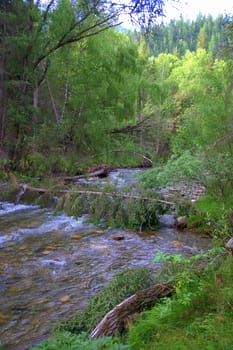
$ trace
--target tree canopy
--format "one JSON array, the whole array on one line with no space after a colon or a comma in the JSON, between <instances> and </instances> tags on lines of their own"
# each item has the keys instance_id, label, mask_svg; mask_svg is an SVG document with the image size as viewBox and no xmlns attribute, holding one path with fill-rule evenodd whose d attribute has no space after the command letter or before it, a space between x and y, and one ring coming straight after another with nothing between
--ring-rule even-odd
<instances>
[{"instance_id":1,"label":"tree canopy","mask_svg":"<svg viewBox=\"0 0 233 350\"><path fill-rule=\"evenodd\" d=\"M185 149L189 152L205 152L207 146L223 144L219 140L230 139L227 130L231 124L230 110L232 93L230 68L232 60L230 56L224 58L225 52L218 49L223 41L230 51L232 31L230 21L228 34L223 31L225 20L222 16L215 18L199 16L195 22L173 21L166 26L162 25L159 29L161 37L155 35L158 27L152 23L162 13L163 1L131 1L127 2L50 0L46 2L17 0L1 2L0 17L1 22L0 65L0 145L16 169L34 174L61 171L78 172L82 163L87 163L93 159L98 162L133 165L139 164L138 154L144 154L157 161L163 159L174 153L178 157ZM143 36L144 28L139 32L122 33L116 29L121 13L125 13L148 26L148 19L152 28L151 33L148 37Z\"/></svg>"},{"instance_id":2,"label":"tree canopy","mask_svg":"<svg viewBox=\"0 0 233 350\"><path fill-rule=\"evenodd\" d=\"M119 15L123 13L141 25L148 26L162 13L163 2L159 0L132 0L128 2L117 2L105 0L73 1L68 0L28 1L19 0L13 1L1 1L0 14L1 31L0 88L0 122L1 126L0 139L0 148L4 147L7 134L7 122L13 119L17 134L19 134L18 115L24 120L24 126L28 124L31 120L33 129L36 130L36 125L38 105L38 94L40 86L45 82L45 78L51 63L52 55L60 49L101 33L106 30L119 24ZM14 116L9 118L9 113ZM20 113L20 109L25 110ZM32 103L27 102L31 99Z\"/></svg>"}]
</instances>

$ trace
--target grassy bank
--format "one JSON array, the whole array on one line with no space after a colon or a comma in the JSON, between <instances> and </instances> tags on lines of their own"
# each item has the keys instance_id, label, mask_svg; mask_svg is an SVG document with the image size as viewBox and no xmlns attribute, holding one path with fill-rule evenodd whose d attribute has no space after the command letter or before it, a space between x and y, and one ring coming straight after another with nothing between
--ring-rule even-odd
<instances>
[{"instance_id":1,"label":"grassy bank","mask_svg":"<svg viewBox=\"0 0 233 350\"><path fill-rule=\"evenodd\" d=\"M103 337L98 339L90 339L87 334L71 327L55 333L53 338L44 342L32 350L59 350L84 349L89 350L100 349L111 350L115 349L144 350L184 350L189 349L194 350L198 349L207 350L233 350L233 258L227 252L219 250L186 262L181 258L168 259L162 276L173 280L176 293L170 298L165 298L150 310L143 313L130 327L128 333L112 338ZM193 268L194 262L200 268ZM89 322L90 312L85 321ZM92 307L93 315L96 309Z\"/></svg>"}]
</instances>

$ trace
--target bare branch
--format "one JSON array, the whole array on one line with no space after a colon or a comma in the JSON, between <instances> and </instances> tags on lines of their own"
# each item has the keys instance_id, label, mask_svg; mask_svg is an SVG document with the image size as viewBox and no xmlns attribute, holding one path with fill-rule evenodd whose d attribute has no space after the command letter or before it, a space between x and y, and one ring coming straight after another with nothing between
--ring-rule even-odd
<instances>
[{"instance_id":1,"label":"bare branch","mask_svg":"<svg viewBox=\"0 0 233 350\"><path fill-rule=\"evenodd\" d=\"M93 36L98 34L108 29L116 26L120 24L119 23L115 24L110 24L110 21L114 19L116 15L109 15L109 16L97 21L94 24L87 27L81 30L76 33L70 34L80 25L81 21L77 22L74 22L70 27L63 35L56 44L54 44L46 53L45 50L44 50L42 55L38 57L34 65L33 69L35 70L40 63L47 57L49 57L52 53L65 46L72 43L77 42L85 38ZM48 46L49 42L47 42L46 46ZM106 26L102 26L106 24Z\"/></svg>"}]
</instances>

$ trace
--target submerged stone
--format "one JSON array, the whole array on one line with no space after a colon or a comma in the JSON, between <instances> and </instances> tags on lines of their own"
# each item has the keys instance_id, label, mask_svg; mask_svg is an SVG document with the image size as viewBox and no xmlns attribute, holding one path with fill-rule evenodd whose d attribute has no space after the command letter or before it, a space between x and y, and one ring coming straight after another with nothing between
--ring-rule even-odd
<instances>
[{"instance_id":1,"label":"submerged stone","mask_svg":"<svg viewBox=\"0 0 233 350\"><path fill-rule=\"evenodd\" d=\"M82 237L83 236L76 234L78 235L74 235L73 234L72 239L77 240L81 239Z\"/></svg>"},{"instance_id":2,"label":"submerged stone","mask_svg":"<svg viewBox=\"0 0 233 350\"><path fill-rule=\"evenodd\" d=\"M60 300L63 304L64 303L70 301L70 296L69 295L65 295L61 297Z\"/></svg>"},{"instance_id":3,"label":"submerged stone","mask_svg":"<svg viewBox=\"0 0 233 350\"><path fill-rule=\"evenodd\" d=\"M111 238L116 241L124 240L126 238L123 236L115 236Z\"/></svg>"},{"instance_id":4,"label":"submerged stone","mask_svg":"<svg viewBox=\"0 0 233 350\"><path fill-rule=\"evenodd\" d=\"M177 228L182 228L186 227L187 221L187 217L185 216L180 216L182 217L178 217L176 220L176 224Z\"/></svg>"}]
</instances>

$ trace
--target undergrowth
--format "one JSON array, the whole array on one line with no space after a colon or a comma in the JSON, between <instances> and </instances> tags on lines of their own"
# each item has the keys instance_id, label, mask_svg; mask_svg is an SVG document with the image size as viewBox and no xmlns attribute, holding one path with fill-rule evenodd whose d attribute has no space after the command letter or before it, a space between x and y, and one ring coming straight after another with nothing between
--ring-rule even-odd
<instances>
[{"instance_id":1,"label":"undergrowth","mask_svg":"<svg viewBox=\"0 0 233 350\"><path fill-rule=\"evenodd\" d=\"M113 279L99 292L92 298L89 301L85 308L74 316L72 319L59 323L56 327L56 331L68 331L72 333L88 332L89 333L92 331L105 315L106 313L119 303L139 290L147 288L154 283L152 273L150 269L143 267L138 267L131 269L125 269L117 273Z\"/></svg>"},{"instance_id":2,"label":"undergrowth","mask_svg":"<svg viewBox=\"0 0 233 350\"><path fill-rule=\"evenodd\" d=\"M232 236L233 232L233 213L232 209L233 205L233 197L229 196L225 201L221 200L207 194L206 196L196 201L195 205L190 212L188 216L188 227L190 228L195 227L196 231L201 233L205 232L209 234L214 240L216 244L221 244L226 241Z\"/></svg>"},{"instance_id":3,"label":"undergrowth","mask_svg":"<svg viewBox=\"0 0 233 350\"><path fill-rule=\"evenodd\" d=\"M202 349L203 350L233 350L233 344L233 261L232 256L225 256L220 258L220 262L215 260L214 264L208 264L208 268L203 272L198 274L197 271L190 273L189 278L184 278L184 275L180 275L176 282L176 294L173 298L165 299L160 305L156 305L153 309L144 313L140 320L130 329L128 336L127 344L130 344L132 350L192 350Z\"/></svg>"},{"instance_id":4,"label":"undergrowth","mask_svg":"<svg viewBox=\"0 0 233 350\"><path fill-rule=\"evenodd\" d=\"M117 337L113 339L110 337L103 337L96 339L90 339L86 333L84 333L77 335L73 334L69 332L62 332L56 334L52 339L46 340L39 345L30 349L35 350L123 350L130 349L130 347L121 343Z\"/></svg>"},{"instance_id":5,"label":"undergrowth","mask_svg":"<svg viewBox=\"0 0 233 350\"><path fill-rule=\"evenodd\" d=\"M179 156L172 155L169 160L165 163L144 172L140 177L141 181L145 188L155 188L155 187L159 188L176 183L183 179L190 180L200 180L202 171L202 163L198 157L194 156L188 151L186 150Z\"/></svg>"},{"instance_id":6,"label":"undergrowth","mask_svg":"<svg viewBox=\"0 0 233 350\"><path fill-rule=\"evenodd\" d=\"M90 339L88 335L92 329L97 318L89 329L90 316L100 312L105 306L105 297L110 308L124 298L135 291L136 286L141 280L140 275L145 272L138 270L136 280L130 278L131 271L120 273L115 280L111 281L105 289L105 296L100 292L96 300L95 296L87 307L88 312L82 314L83 322L87 325L83 334L84 326L80 327L80 317L59 326L53 338L44 342L32 350L69 350L73 349L88 350L120 350L124 349L135 350L233 350L233 257L220 248L212 250L205 254L186 259L180 255L168 256L161 253L155 257L154 262L162 260L165 265L164 276L173 281L176 293L171 298L165 298L148 311L144 311L139 318L131 327L127 335L122 338L118 336L113 338L103 337L96 339ZM131 285L132 289L120 293L120 297L114 297L112 303L110 298L106 297L106 291L111 291L109 295L116 294L120 290L128 289L123 284ZM150 276L147 271L145 281L147 286L151 283ZM198 268L196 264L201 262Z\"/></svg>"}]
</instances>

